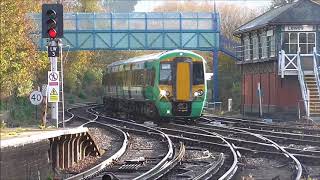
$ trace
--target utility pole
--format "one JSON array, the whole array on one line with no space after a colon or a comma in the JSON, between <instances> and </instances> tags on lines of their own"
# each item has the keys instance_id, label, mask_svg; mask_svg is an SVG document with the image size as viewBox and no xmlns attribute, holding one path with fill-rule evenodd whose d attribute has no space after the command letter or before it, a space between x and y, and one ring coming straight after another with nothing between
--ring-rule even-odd
<instances>
[{"instance_id":1,"label":"utility pole","mask_svg":"<svg viewBox=\"0 0 320 180\"><path fill-rule=\"evenodd\" d=\"M52 102L51 109L51 116L52 122L56 122L56 127L58 127L58 102ZM51 72L54 72L58 71L57 65L58 57L49 57L51 64ZM56 41L55 40L51 40L49 43L49 47L56 46L58 45ZM59 94L59 89L58 92Z\"/></svg>"}]
</instances>

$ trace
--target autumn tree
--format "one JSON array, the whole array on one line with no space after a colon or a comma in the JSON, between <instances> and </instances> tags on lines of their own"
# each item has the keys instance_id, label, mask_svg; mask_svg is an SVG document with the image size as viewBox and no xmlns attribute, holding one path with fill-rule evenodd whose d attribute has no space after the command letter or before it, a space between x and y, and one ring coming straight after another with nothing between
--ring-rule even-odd
<instances>
[{"instance_id":1,"label":"autumn tree","mask_svg":"<svg viewBox=\"0 0 320 180\"><path fill-rule=\"evenodd\" d=\"M134 10L135 5L137 4L137 0L106 0L102 0L102 4L104 8L105 8L107 12L122 13L133 12Z\"/></svg>"},{"instance_id":2,"label":"autumn tree","mask_svg":"<svg viewBox=\"0 0 320 180\"><path fill-rule=\"evenodd\" d=\"M288 4L298 1L299 0L272 0L271 7L270 7L271 9L275 8ZM312 0L312 1L320 4L320 0Z\"/></svg>"},{"instance_id":3,"label":"autumn tree","mask_svg":"<svg viewBox=\"0 0 320 180\"><path fill-rule=\"evenodd\" d=\"M6 120L12 124L19 125L26 123L30 123L29 119L34 111L30 109L31 107L30 102L28 102L28 96L31 91L37 88L41 83L37 77L48 67L49 63L45 56L46 54L38 51L36 46L31 39L30 33L36 30L34 25L27 14L30 12L40 12L40 6L37 6L38 2L28 1L6 0L4 1L0 1L0 56L0 111L10 115L5 119L0 119L1 121Z\"/></svg>"},{"instance_id":4,"label":"autumn tree","mask_svg":"<svg viewBox=\"0 0 320 180\"><path fill-rule=\"evenodd\" d=\"M30 92L32 88L34 79L39 70L43 69L47 64L44 58L44 54L37 51L36 47L33 43L29 36L30 32L34 30L33 22L31 22L25 14L32 8L32 4L24 1L8 0L4 1L1 1L0 25L1 57L0 55L1 70L0 68L1 99L12 96L23 96Z\"/></svg>"},{"instance_id":5,"label":"autumn tree","mask_svg":"<svg viewBox=\"0 0 320 180\"><path fill-rule=\"evenodd\" d=\"M282 6L289 3L295 2L297 0L272 0L271 8L273 8L277 7Z\"/></svg>"},{"instance_id":6,"label":"autumn tree","mask_svg":"<svg viewBox=\"0 0 320 180\"><path fill-rule=\"evenodd\" d=\"M216 9L220 15L221 20L220 22L221 30L222 34L230 39L234 39L235 37L233 35L234 30L246 22L259 15L262 11L247 8L246 7L244 11L244 7L237 5L219 3L216 8ZM169 1L162 5L157 7L152 11L157 12L214 12L214 4L210 1L206 1L199 3L193 1L181 2Z\"/></svg>"}]
</instances>

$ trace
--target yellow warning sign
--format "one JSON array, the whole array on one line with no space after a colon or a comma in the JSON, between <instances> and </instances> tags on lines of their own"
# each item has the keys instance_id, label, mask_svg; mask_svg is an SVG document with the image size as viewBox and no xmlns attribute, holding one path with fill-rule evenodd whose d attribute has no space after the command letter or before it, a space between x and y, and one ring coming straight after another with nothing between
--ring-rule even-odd
<instances>
[{"instance_id":1,"label":"yellow warning sign","mask_svg":"<svg viewBox=\"0 0 320 180\"><path fill-rule=\"evenodd\" d=\"M57 90L55 89L57 88L51 88L51 90L49 92L49 102L58 102L59 100L59 95Z\"/></svg>"},{"instance_id":2,"label":"yellow warning sign","mask_svg":"<svg viewBox=\"0 0 320 180\"><path fill-rule=\"evenodd\" d=\"M51 93L50 91L50 95L58 95L58 94L55 88L52 88Z\"/></svg>"}]
</instances>

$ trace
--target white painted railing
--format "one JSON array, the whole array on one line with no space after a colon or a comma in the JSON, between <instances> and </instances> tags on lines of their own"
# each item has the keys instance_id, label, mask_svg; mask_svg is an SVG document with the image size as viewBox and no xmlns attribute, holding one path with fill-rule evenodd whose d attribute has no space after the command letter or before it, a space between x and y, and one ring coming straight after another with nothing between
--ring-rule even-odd
<instances>
[{"instance_id":1,"label":"white painted railing","mask_svg":"<svg viewBox=\"0 0 320 180\"><path fill-rule=\"evenodd\" d=\"M298 76L301 92L301 93L305 107L305 111L308 118L310 115L310 93L304 81L304 73L301 66L300 52L300 48L298 48L297 56L295 56L297 59L297 64Z\"/></svg>"},{"instance_id":2,"label":"white painted railing","mask_svg":"<svg viewBox=\"0 0 320 180\"><path fill-rule=\"evenodd\" d=\"M314 47L313 52L313 57L314 69L313 69L316 81L317 87L319 98L320 100L320 81L319 77L318 68L317 57L319 56L320 58L320 56L318 53L317 55L316 47Z\"/></svg>"},{"instance_id":3,"label":"white painted railing","mask_svg":"<svg viewBox=\"0 0 320 180\"><path fill-rule=\"evenodd\" d=\"M294 61L298 57L298 53L296 54L286 54L284 50L282 50L279 52L278 61L278 68L280 72L281 76L281 78L284 78L285 72L286 71L298 71L297 63L296 65ZM294 56L291 58L289 57ZM288 60L287 62L285 61ZM291 67L289 66L292 65ZM299 55L300 57L300 54Z\"/></svg>"}]
</instances>

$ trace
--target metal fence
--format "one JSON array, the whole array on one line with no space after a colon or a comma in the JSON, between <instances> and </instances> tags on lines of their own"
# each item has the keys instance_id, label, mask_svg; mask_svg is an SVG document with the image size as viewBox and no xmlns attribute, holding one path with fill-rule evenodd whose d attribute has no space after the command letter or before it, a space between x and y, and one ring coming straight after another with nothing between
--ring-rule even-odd
<instances>
[{"instance_id":1,"label":"metal fence","mask_svg":"<svg viewBox=\"0 0 320 180\"><path fill-rule=\"evenodd\" d=\"M147 49L154 50L164 50L180 48L183 49L206 50L211 50L214 48L219 48L220 26L219 17L219 13L158 13L154 12L150 13L143 13L138 12L134 13L64 13L64 35L63 42L67 45L69 45L71 50L94 50L98 49L119 50L143 50ZM40 34L41 30L41 14L29 14L29 17L34 21L37 26L37 31L32 33L32 38L34 42L38 44L40 49L45 50L46 40L41 38Z\"/></svg>"}]
</instances>

